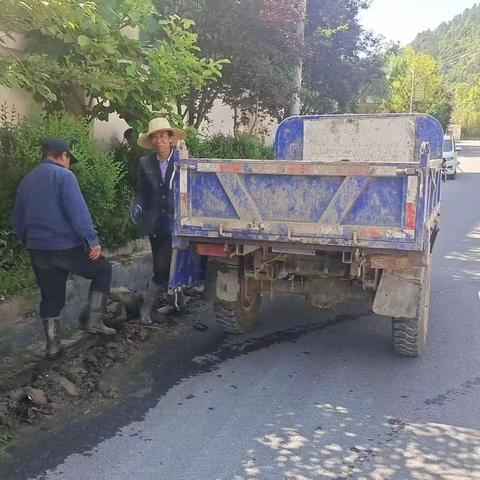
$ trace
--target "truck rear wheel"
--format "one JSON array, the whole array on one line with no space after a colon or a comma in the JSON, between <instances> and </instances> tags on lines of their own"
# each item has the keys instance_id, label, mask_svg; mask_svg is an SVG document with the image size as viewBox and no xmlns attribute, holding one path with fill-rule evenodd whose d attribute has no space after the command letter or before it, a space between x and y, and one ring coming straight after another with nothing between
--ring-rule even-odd
<instances>
[{"instance_id":1,"label":"truck rear wheel","mask_svg":"<svg viewBox=\"0 0 480 480\"><path fill-rule=\"evenodd\" d=\"M224 330L230 333L237 334L246 334L250 332L259 319L259 315L261 303L261 295L249 288L251 282L247 279L243 277L243 272L239 272L239 282L238 297L235 302L228 302L217 300L214 301L214 310L217 322L221 325Z\"/></svg>"},{"instance_id":2,"label":"truck rear wheel","mask_svg":"<svg viewBox=\"0 0 480 480\"><path fill-rule=\"evenodd\" d=\"M422 284L420 291L419 305L417 313L417 318L411 319L392 319L393 346L396 353L403 356L414 357L420 357L424 352L426 347L427 341L430 301L431 282L431 266L425 268Z\"/></svg>"}]
</instances>

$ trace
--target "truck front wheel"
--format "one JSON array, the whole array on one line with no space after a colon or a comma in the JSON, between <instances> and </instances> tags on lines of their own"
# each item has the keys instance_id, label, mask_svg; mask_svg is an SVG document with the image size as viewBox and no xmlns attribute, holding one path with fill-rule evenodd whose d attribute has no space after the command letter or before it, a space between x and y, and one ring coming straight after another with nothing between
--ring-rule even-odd
<instances>
[{"instance_id":1,"label":"truck front wheel","mask_svg":"<svg viewBox=\"0 0 480 480\"><path fill-rule=\"evenodd\" d=\"M419 304L417 312L417 317L413 319L393 319L392 324L393 344L395 352L402 356L415 357L419 357L424 353L427 343L427 339L429 315L431 283L431 268L430 266L425 269L420 290L419 300Z\"/></svg>"},{"instance_id":2,"label":"truck front wheel","mask_svg":"<svg viewBox=\"0 0 480 480\"><path fill-rule=\"evenodd\" d=\"M235 334L246 334L250 332L259 319L259 315L261 303L261 296L258 291L254 291L253 282L243 276L241 269L238 273L238 294L235 301L225 301L217 298L214 302L214 310L217 321L225 331Z\"/></svg>"}]
</instances>

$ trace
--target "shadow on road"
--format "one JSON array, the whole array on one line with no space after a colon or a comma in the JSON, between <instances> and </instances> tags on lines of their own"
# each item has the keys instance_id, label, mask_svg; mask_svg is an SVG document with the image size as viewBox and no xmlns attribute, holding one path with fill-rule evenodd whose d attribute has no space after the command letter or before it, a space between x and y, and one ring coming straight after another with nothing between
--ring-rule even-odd
<instances>
[{"instance_id":1,"label":"shadow on road","mask_svg":"<svg viewBox=\"0 0 480 480\"><path fill-rule=\"evenodd\" d=\"M264 427L265 434L256 439L242 462L243 472L237 479L260 480L278 478L272 472L281 472L283 478L302 480L317 478L333 478L337 480L366 478L380 480L388 478L430 480L480 478L480 465L478 461L480 449L480 431L433 423L412 423L406 424L395 418L384 417L379 426L383 429L382 433L365 432L373 420L369 415L362 418L355 417L347 408L329 404L317 404L314 414L317 418L318 427L313 431L295 422L295 411L277 415L276 423ZM270 457L272 462L259 463L256 459Z\"/></svg>"}]
</instances>

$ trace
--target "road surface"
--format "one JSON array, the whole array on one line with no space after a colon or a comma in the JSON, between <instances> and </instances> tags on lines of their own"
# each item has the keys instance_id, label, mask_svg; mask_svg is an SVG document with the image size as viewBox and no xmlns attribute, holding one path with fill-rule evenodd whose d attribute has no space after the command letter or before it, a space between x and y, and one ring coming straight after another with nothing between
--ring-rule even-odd
<instances>
[{"instance_id":1,"label":"road surface","mask_svg":"<svg viewBox=\"0 0 480 480\"><path fill-rule=\"evenodd\" d=\"M264 302L261 325L249 338L229 338L214 326L207 311L204 318L211 328L203 334L189 329L160 347L141 368L139 390L98 417L77 419L54 434L44 434L33 448L18 451L17 463L0 477L7 479L83 480L203 480L412 479L427 480L480 479L480 142L464 143L459 177L444 186L442 229L434 254L429 350L422 359L399 358L391 351L390 321L367 313L361 305L348 306L336 313L316 311L301 300L283 299ZM325 329L318 326L325 316L336 317L338 321Z\"/></svg>"}]
</instances>

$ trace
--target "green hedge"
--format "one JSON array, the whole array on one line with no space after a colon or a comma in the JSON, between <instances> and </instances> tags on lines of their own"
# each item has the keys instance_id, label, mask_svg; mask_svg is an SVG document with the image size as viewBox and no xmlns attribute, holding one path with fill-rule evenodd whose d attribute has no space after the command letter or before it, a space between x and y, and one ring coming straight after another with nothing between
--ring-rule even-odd
<instances>
[{"instance_id":1,"label":"green hedge","mask_svg":"<svg viewBox=\"0 0 480 480\"><path fill-rule=\"evenodd\" d=\"M189 154L194 157L205 158L249 159L273 159L273 147L266 146L260 137L246 133L242 133L236 137L230 135L218 134L208 137L202 137L192 133L187 140L187 145L189 150Z\"/></svg>"},{"instance_id":2,"label":"green hedge","mask_svg":"<svg viewBox=\"0 0 480 480\"><path fill-rule=\"evenodd\" d=\"M187 140L187 146L190 156L198 158L257 159L273 159L273 147L266 146L261 138L250 134L241 134L237 137L230 135L219 134L208 137L201 136L193 132L189 132ZM136 145L135 140L130 143L122 142L118 142L114 144L113 152L116 160L124 169L125 175L122 181L123 186L129 191L135 191L137 178L138 161L140 157L149 153Z\"/></svg>"}]
</instances>

